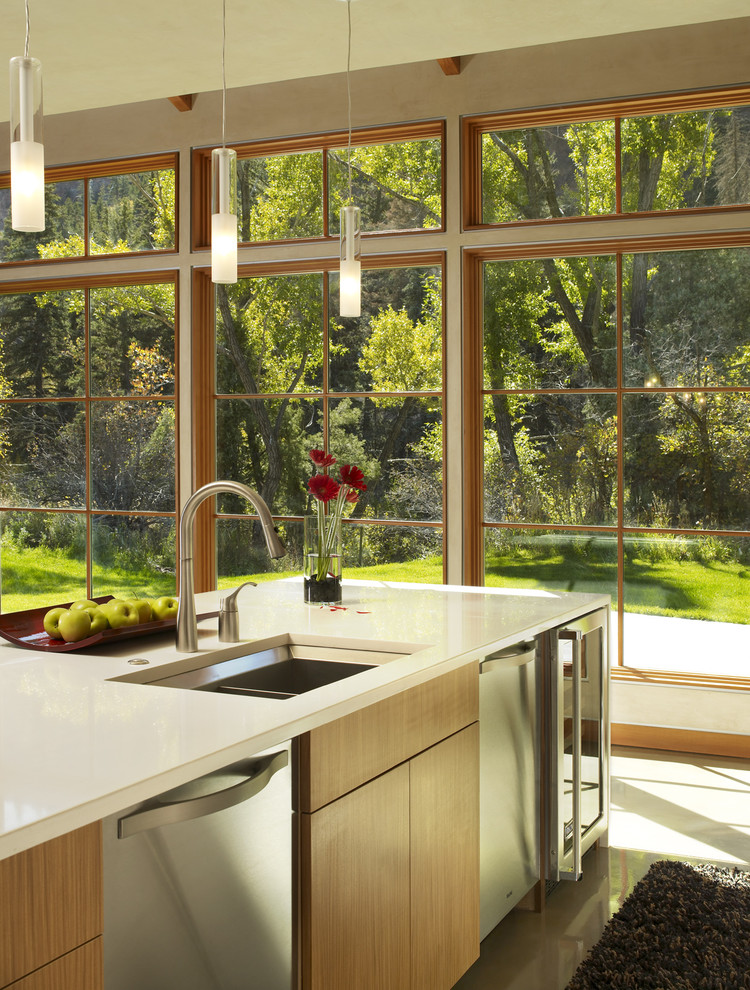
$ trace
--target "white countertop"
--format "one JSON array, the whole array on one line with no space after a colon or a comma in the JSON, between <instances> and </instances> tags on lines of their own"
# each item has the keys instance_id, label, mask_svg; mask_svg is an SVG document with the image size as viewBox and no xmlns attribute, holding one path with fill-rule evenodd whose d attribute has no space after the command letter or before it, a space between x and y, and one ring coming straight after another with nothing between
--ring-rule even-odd
<instances>
[{"instance_id":1,"label":"white countertop","mask_svg":"<svg viewBox=\"0 0 750 990\"><path fill-rule=\"evenodd\" d=\"M199 624L199 654L177 654L172 633L129 639L97 651L47 653L25 650L0 639L0 859L100 818L212 770L259 751L479 657L609 603L607 595L358 582L346 581L344 609L304 605L300 581L275 581L242 591L238 599L241 639L258 640L284 633L367 644L398 643L420 646L418 652L306 694L282 701L164 688L110 680L176 663L199 666L201 656L218 651L230 657L246 652L242 646L218 643L215 617ZM218 592L195 596L199 612L218 608ZM134 657L148 658L148 668L127 664Z\"/></svg>"}]
</instances>

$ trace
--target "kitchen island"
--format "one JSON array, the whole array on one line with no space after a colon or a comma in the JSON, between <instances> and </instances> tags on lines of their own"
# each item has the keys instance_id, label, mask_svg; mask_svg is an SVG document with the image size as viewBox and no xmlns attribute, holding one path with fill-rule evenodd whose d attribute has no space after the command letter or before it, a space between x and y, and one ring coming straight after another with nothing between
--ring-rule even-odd
<instances>
[{"instance_id":1,"label":"kitchen island","mask_svg":"<svg viewBox=\"0 0 750 990\"><path fill-rule=\"evenodd\" d=\"M245 591L240 601L240 644L219 643L215 617L199 624L199 653L178 655L171 635L159 634L68 654L35 653L4 644L0 648L0 860L75 831L122 809L240 759L334 723L478 663L487 654L610 604L606 595L347 582L343 608L305 606L299 581L276 581ZM120 678L149 679L198 666L210 655L212 660L240 656L249 643L285 635L316 643L391 650L399 658L313 691L283 701L168 689ZM218 592L197 596L198 613L217 609Z\"/></svg>"}]
</instances>

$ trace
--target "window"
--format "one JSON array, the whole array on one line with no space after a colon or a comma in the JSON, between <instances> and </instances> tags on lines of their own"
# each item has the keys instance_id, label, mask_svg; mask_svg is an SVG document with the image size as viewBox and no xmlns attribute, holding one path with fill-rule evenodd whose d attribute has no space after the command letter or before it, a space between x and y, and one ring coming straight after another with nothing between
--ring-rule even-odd
<instances>
[{"instance_id":1,"label":"window","mask_svg":"<svg viewBox=\"0 0 750 990\"><path fill-rule=\"evenodd\" d=\"M207 366L216 368L211 394L197 421L215 425L216 453L214 463L204 463L205 477L230 477L247 483L261 493L276 518L287 550L285 559L273 564L268 558L260 533L247 536L246 507L233 497L219 497L215 560L208 564L219 576L219 585L280 569L300 573L303 516L313 510L305 484L313 472L308 453L311 448L327 448L341 463L356 463L365 472L367 495L355 507L344 526L346 569L349 575L440 582L443 578L443 357L442 254L376 258L363 270L362 318L345 320L337 315L338 274L333 261L303 267L244 268L236 286L217 286L213 303L206 275L199 276L208 335L196 327ZM215 428L207 424L207 443Z\"/></svg>"},{"instance_id":2,"label":"window","mask_svg":"<svg viewBox=\"0 0 750 990\"><path fill-rule=\"evenodd\" d=\"M348 172L349 152L346 132L234 146L238 156L238 240L243 244L299 239L319 239L339 236L339 211L348 196ZM363 235L443 229L443 124L439 121L356 131L352 136L351 161L353 198L361 210ZM198 149L193 154L194 185L198 192L193 238L194 249L208 248L210 225L210 150Z\"/></svg>"},{"instance_id":3,"label":"window","mask_svg":"<svg viewBox=\"0 0 750 990\"><path fill-rule=\"evenodd\" d=\"M177 154L164 154L146 158L50 168L46 170L45 231L35 234L19 233L12 230L10 224L10 175L0 176L0 263L46 261L93 256L174 250L176 246L176 184Z\"/></svg>"},{"instance_id":4,"label":"window","mask_svg":"<svg viewBox=\"0 0 750 990\"><path fill-rule=\"evenodd\" d=\"M149 596L175 592L176 272L164 272L0 285L0 521L2 528L2 610L7 612L103 594Z\"/></svg>"},{"instance_id":5,"label":"window","mask_svg":"<svg viewBox=\"0 0 750 990\"><path fill-rule=\"evenodd\" d=\"M634 251L622 254L491 259L476 256L482 291L482 477L483 579L485 584L610 593L620 617L624 664L641 668L746 677L750 638L746 610L750 555L750 325L748 317L749 238L742 236L744 246Z\"/></svg>"},{"instance_id":6,"label":"window","mask_svg":"<svg viewBox=\"0 0 750 990\"><path fill-rule=\"evenodd\" d=\"M750 203L750 109L747 90L619 102L616 114L607 104L466 118L464 122L464 164L467 180L464 195L464 222L467 227L525 222L705 209L726 209Z\"/></svg>"}]
</instances>

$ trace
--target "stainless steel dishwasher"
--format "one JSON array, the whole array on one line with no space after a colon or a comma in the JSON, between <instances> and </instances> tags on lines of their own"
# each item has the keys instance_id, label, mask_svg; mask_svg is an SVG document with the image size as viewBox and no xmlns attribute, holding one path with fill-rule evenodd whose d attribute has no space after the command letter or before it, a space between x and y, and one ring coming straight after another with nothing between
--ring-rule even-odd
<instances>
[{"instance_id":1,"label":"stainless steel dishwasher","mask_svg":"<svg viewBox=\"0 0 750 990\"><path fill-rule=\"evenodd\" d=\"M484 938L540 879L539 793L540 777L538 730L538 640L516 645L489 655L480 664L479 694L480 756L480 939Z\"/></svg>"},{"instance_id":2,"label":"stainless steel dishwasher","mask_svg":"<svg viewBox=\"0 0 750 990\"><path fill-rule=\"evenodd\" d=\"M292 987L292 844L290 744L285 744L207 775L104 820L104 986L106 990L287 990Z\"/></svg>"}]
</instances>

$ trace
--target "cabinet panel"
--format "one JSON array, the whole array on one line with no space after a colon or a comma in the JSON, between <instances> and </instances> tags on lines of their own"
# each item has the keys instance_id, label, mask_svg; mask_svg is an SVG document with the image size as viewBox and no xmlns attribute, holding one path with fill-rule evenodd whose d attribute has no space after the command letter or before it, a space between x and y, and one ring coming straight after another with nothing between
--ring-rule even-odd
<instances>
[{"instance_id":1,"label":"cabinet panel","mask_svg":"<svg viewBox=\"0 0 750 990\"><path fill-rule=\"evenodd\" d=\"M416 757L410 763L411 909L411 990L449 990L479 956L479 726L475 723Z\"/></svg>"},{"instance_id":2,"label":"cabinet panel","mask_svg":"<svg viewBox=\"0 0 750 990\"><path fill-rule=\"evenodd\" d=\"M0 861L0 987L19 979L76 947L102 933L101 886L101 823L95 823Z\"/></svg>"},{"instance_id":3,"label":"cabinet panel","mask_svg":"<svg viewBox=\"0 0 750 990\"><path fill-rule=\"evenodd\" d=\"M475 721L478 717L478 670L476 664L469 664L304 734L299 741L299 786L296 798L298 811L313 811L424 750Z\"/></svg>"},{"instance_id":4,"label":"cabinet panel","mask_svg":"<svg viewBox=\"0 0 750 990\"><path fill-rule=\"evenodd\" d=\"M98 937L45 966L28 976L12 984L7 990L103 990L102 963L102 938Z\"/></svg>"},{"instance_id":5,"label":"cabinet panel","mask_svg":"<svg viewBox=\"0 0 750 990\"><path fill-rule=\"evenodd\" d=\"M409 872L409 766L404 764L312 814L299 814L301 927L300 932L300 959L303 988L310 990L404 990L409 986L409 940L410 918Z\"/></svg>"}]
</instances>

